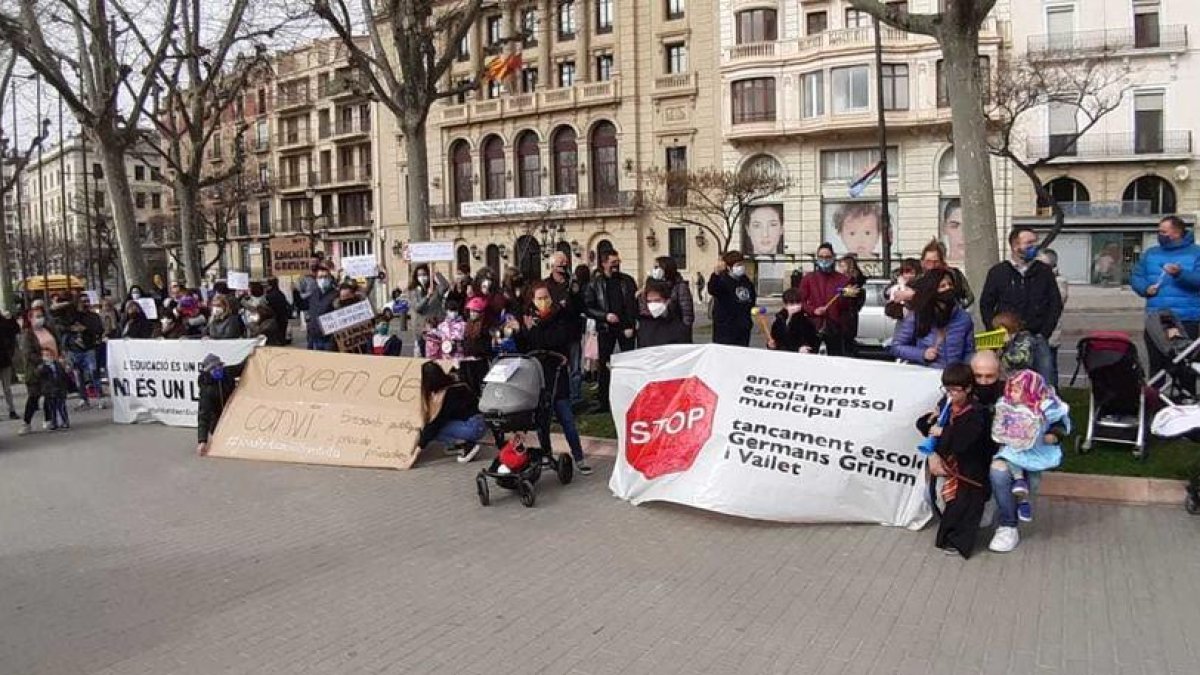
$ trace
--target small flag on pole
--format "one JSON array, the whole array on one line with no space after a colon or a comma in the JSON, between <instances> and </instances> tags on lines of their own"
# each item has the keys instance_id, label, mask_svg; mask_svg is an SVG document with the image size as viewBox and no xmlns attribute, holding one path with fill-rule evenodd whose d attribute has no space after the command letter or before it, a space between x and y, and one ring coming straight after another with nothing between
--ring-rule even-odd
<instances>
[{"instance_id":1,"label":"small flag on pole","mask_svg":"<svg viewBox=\"0 0 1200 675\"><path fill-rule=\"evenodd\" d=\"M878 161L869 168L860 176L849 184L849 195L854 198L860 197L882 169L882 161Z\"/></svg>"}]
</instances>

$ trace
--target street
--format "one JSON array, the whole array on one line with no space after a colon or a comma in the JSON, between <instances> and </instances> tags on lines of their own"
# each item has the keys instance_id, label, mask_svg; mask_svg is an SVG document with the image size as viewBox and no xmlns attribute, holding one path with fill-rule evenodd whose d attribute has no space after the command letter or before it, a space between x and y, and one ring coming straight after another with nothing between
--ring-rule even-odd
<instances>
[{"instance_id":1,"label":"street","mask_svg":"<svg viewBox=\"0 0 1200 675\"><path fill-rule=\"evenodd\" d=\"M1200 621L1200 520L1176 508L1119 506L1043 500L1019 550L1004 556L983 551L967 562L934 550L930 527L917 533L874 526L790 526L728 518L671 505L635 507L610 497L606 484L612 461L599 460L596 474L563 488L549 475L540 482L537 508L525 509L510 494L494 494L492 508L478 506L471 467L428 454L411 472L356 470L196 458L194 431L151 425L116 427L100 411L77 414L72 432L16 438L16 422L0 428L0 603L0 673L619 673L1100 673L1191 674L1200 657L1194 626Z\"/></svg>"}]
</instances>

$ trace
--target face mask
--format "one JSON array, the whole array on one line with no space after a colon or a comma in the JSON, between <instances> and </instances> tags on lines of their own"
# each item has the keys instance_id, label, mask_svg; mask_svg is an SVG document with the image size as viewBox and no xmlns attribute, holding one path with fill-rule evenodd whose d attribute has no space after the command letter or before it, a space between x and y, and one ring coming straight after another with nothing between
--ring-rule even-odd
<instances>
[{"instance_id":1,"label":"face mask","mask_svg":"<svg viewBox=\"0 0 1200 675\"><path fill-rule=\"evenodd\" d=\"M137 291L134 291L130 294L132 299L137 300L141 298L142 296L141 292Z\"/></svg>"},{"instance_id":2,"label":"face mask","mask_svg":"<svg viewBox=\"0 0 1200 675\"><path fill-rule=\"evenodd\" d=\"M327 277L321 277L318 281L320 288L325 292L329 291L332 287L333 283L331 278Z\"/></svg>"},{"instance_id":3,"label":"face mask","mask_svg":"<svg viewBox=\"0 0 1200 675\"><path fill-rule=\"evenodd\" d=\"M614 264L610 269L610 274L615 275L619 273L620 271L620 265L618 264Z\"/></svg>"},{"instance_id":4,"label":"face mask","mask_svg":"<svg viewBox=\"0 0 1200 675\"><path fill-rule=\"evenodd\" d=\"M482 292L486 294L490 291L491 287L491 280L486 280L481 283L481 288Z\"/></svg>"},{"instance_id":5,"label":"face mask","mask_svg":"<svg viewBox=\"0 0 1200 675\"><path fill-rule=\"evenodd\" d=\"M553 300L550 298L540 298L534 300L534 306L537 308L538 312L544 316L550 313L553 307Z\"/></svg>"},{"instance_id":6,"label":"face mask","mask_svg":"<svg viewBox=\"0 0 1200 675\"><path fill-rule=\"evenodd\" d=\"M36 317L32 320L32 324L34 328L39 329L43 328L45 325L45 317Z\"/></svg>"},{"instance_id":7,"label":"face mask","mask_svg":"<svg viewBox=\"0 0 1200 675\"><path fill-rule=\"evenodd\" d=\"M470 321L479 321L482 317L482 313L475 311L468 312L468 317Z\"/></svg>"},{"instance_id":8,"label":"face mask","mask_svg":"<svg viewBox=\"0 0 1200 675\"><path fill-rule=\"evenodd\" d=\"M1035 244L1027 247L1022 251L1021 256L1022 260L1027 263L1036 259L1038 252L1038 248Z\"/></svg>"},{"instance_id":9,"label":"face mask","mask_svg":"<svg viewBox=\"0 0 1200 675\"><path fill-rule=\"evenodd\" d=\"M223 381L225 373L223 366L218 366L210 369L210 376L215 382L219 382Z\"/></svg>"},{"instance_id":10,"label":"face mask","mask_svg":"<svg viewBox=\"0 0 1200 675\"><path fill-rule=\"evenodd\" d=\"M656 280L663 280L665 277L665 273L662 269L658 267L654 267L651 272L651 277Z\"/></svg>"},{"instance_id":11,"label":"face mask","mask_svg":"<svg viewBox=\"0 0 1200 675\"><path fill-rule=\"evenodd\" d=\"M937 295L937 301L944 304L950 304L954 302L956 298L956 292L953 290L939 292Z\"/></svg>"},{"instance_id":12,"label":"face mask","mask_svg":"<svg viewBox=\"0 0 1200 675\"><path fill-rule=\"evenodd\" d=\"M389 330L387 322L381 322L377 324L375 331L377 335L387 335Z\"/></svg>"},{"instance_id":13,"label":"face mask","mask_svg":"<svg viewBox=\"0 0 1200 675\"><path fill-rule=\"evenodd\" d=\"M253 323L258 323L260 319L259 315L255 314L251 314L247 316L248 322Z\"/></svg>"},{"instance_id":14,"label":"face mask","mask_svg":"<svg viewBox=\"0 0 1200 675\"><path fill-rule=\"evenodd\" d=\"M451 310L446 312L446 321L454 321L458 319L459 315L460 314L456 311Z\"/></svg>"},{"instance_id":15,"label":"face mask","mask_svg":"<svg viewBox=\"0 0 1200 675\"><path fill-rule=\"evenodd\" d=\"M502 332L503 337L508 338L512 336L513 334L513 329L508 327L505 327Z\"/></svg>"},{"instance_id":16,"label":"face mask","mask_svg":"<svg viewBox=\"0 0 1200 675\"><path fill-rule=\"evenodd\" d=\"M792 305L786 305L785 308L789 315L795 315L799 313L803 310L803 306L798 304Z\"/></svg>"},{"instance_id":17,"label":"face mask","mask_svg":"<svg viewBox=\"0 0 1200 675\"><path fill-rule=\"evenodd\" d=\"M730 272L733 277L738 278L745 277L746 271L744 265L735 265L731 268Z\"/></svg>"},{"instance_id":18,"label":"face mask","mask_svg":"<svg viewBox=\"0 0 1200 675\"><path fill-rule=\"evenodd\" d=\"M165 319L165 318L161 320L161 324L164 330L168 330L172 327L173 323L170 319Z\"/></svg>"},{"instance_id":19,"label":"face mask","mask_svg":"<svg viewBox=\"0 0 1200 675\"><path fill-rule=\"evenodd\" d=\"M816 262L816 269L821 272L827 273L832 271L834 266L834 261L830 260L824 260L818 259Z\"/></svg>"},{"instance_id":20,"label":"face mask","mask_svg":"<svg viewBox=\"0 0 1200 675\"><path fill-rule=\"evenodd\" d=\"M663 302L649 302L647 305L649 311L652 317L659 318L665 314L667 310L667 305Z\"/></svg>"},{"instance_id":21,"label":"face mask","mask_svg":"<svg viewBox=\"0 0 1200 675\"><path fill-rule=\"evenodd\" d=\"M976 384L973 389L977 399L984 405L989 406L994 405L999 399L1002 392L1002 383L998 381L988 385L982 385Z\"/></svg>"},{"instance_id":22,"label":"face mask","mask_svg":"<svg viewBox=\"0 0 1200 675\"><path fill-rule=\"evenodd\" d=\"M428 284L429 278L427 275L418 275L417 280L420 285L424 286Z\"/></svg>"},{"instance_id":23,"label":"face mask","mask_svg":"<svg viewBox=\"0 0 1200 675\"><path fill-rule=\"evenodd\" d=\"M1163 247L1167 247L1174 243L1174 240L1167 235L1159 234L1157 237L1158 244Z\"/></svg>"},{"instance_id":24,"label":"face mask","mask_svg":"<svg viewBox=\"0 0 1200 675\"><path fill-rule=\"evenodd\" d=\"M225 316L227 310L224 307L218 306L212 308L212 314L214 318L219 319Z\"/></svg>"}]
</instances>

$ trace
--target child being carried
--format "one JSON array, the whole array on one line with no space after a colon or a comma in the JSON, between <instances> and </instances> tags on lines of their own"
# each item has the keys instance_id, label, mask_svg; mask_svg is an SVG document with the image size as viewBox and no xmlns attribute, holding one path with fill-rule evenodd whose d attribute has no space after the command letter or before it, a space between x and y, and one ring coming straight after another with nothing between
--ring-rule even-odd
<instances>
[{"instance_id":1,"label":"child being carried","mask_svg":"<svg viewBox=\"0 0 1200 675\"><path fill-rule=\"evenodd\" d=\"M1023 522L1030 522L1032 518L1032 504L1028 499L1030 491L1027 473L1044 471L1055 468L1062 462L1061 440L1070 433L1069 406L1057 397L1056 393L1036 371L1020 370L1007 380L1002 398L996 403L991 436L1000 447L995 457L993 468L1009 471L1013 479L1011 491L1017 502L1017 516Z\"/></svg>"}]
</instances>

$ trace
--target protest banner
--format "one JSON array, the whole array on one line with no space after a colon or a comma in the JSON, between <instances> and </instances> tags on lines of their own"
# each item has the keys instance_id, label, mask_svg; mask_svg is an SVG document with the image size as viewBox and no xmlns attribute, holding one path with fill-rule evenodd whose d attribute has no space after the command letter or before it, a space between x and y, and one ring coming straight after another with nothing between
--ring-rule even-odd
<instances>
[{"instance_id":1,"label":"protest banner","mask_svg":"<svg viewBox=\"0 0 1200 675\"><path fill-rule=\"evenodd\" d=\"M319 317L319 323L324 336L330 336L337 332L360 324L373 322L375 314L368 300L362 301L334 311Z\"/></svg>"},{"instance_id":2,"label":"protest banner","mask_svg":"<svg viewBox=\"0 0 1200 675\"><path fill-rule=\"evenodd\" d=\"M422 263L455 261L453 241L440 241L438 242L412 242L407 245L407 258L410 263L418 264Z\"/></svg>"},{"instance_id":3,"label":"protest banner","mask_svg":"<svg viewBox=\"0 0 1200 675\"><path fill-rule=\"evenodd\" d=\"M932 410L939 396L940 371L913 366L713 345L677 345L626 352L614 357L611 399L619 440L619 452L609 486L615 495L633 502L667 501L744 517L791 522L867 522L919 528L931 517L926 495L925 456L916 451L920 437L914 426L916 419Z\"/></svg>"},{"instance_id":4,"label":"protest banner","mask_svg":"<svg viewBox=\"0 0 1200 675\"><path fill-rule=\"evenodd\" d=\"M344 272L348 277L365 279L377 276L379 267L378 263L373 255L364 255L362 256L352 256L341 258L341 265Z\"/></svg>"},{"instance_id":5,"label":"protest banner","mask_svg":"<svg viewBox=\"0 0 1200 675\"><path fill-rule=\"evenodd\" d=\"M364 349L371 340L374 333L374 326L369 322L353 325L335 332L332 336L335 342L336 350L342 353L362 353Z\"/></svg>"},{"instance_id":6,"label":"protest banner","mask_svg":"<svg viewBox=\"0 0 1200 675\"><path fill-rule=\"evenodd\" d=\"M308 272L311 255L311 246L308 237L298 236L300 237L274 237L269 240L270 262L271 275L278 277L288 277L302 275Z\"/></svg>"},{"instance_id":7,"label":"protest banner","mask_svg":"<svg viewBox=\"0 0 1200 675\"><path fill-rule=\"evenodd\" d=\"M250 286L249 272L231 271L228 274L227 285L232 290L249 290Z\"/></svg>"},{"instance_id":8,"label":"protest banner","mask_svg":"<svg viewBox=\"0 0 1200 675\"><path fill-rule=\"evenodd\" d=\"M153 298L139 298L136 301L139 306L148 320L157 320L158 318L157 304Z\"/></svg>"},{"instance_id":9,"label":"protest banner","mask_svg":"<svg viewBox=\"0 0 1200 675\"><path fill-rule=\"evenodd\" d=\"M111 380L113 423L128 424L146 421L155 421L171 426L195 427L197 423L199 363L209 354L215 354L227 364L241 363L261 341L256 339L234 340L143 340L120 339L107 342L108 366Z\"/></svg>"},{"instance_id":10,"label":"protest banner","mask_svg":"<svg viewBox=\"0 0 1200 675\"><path fill-rule=\"evenodd\" d=\"M209 456L345 466L407 469L416 461L416 444L422 424L420 384L423 359L356 355L277 348L261 348L249 359L237 390L223 414L210 447Z\"/></svg>"}]
</instances>

